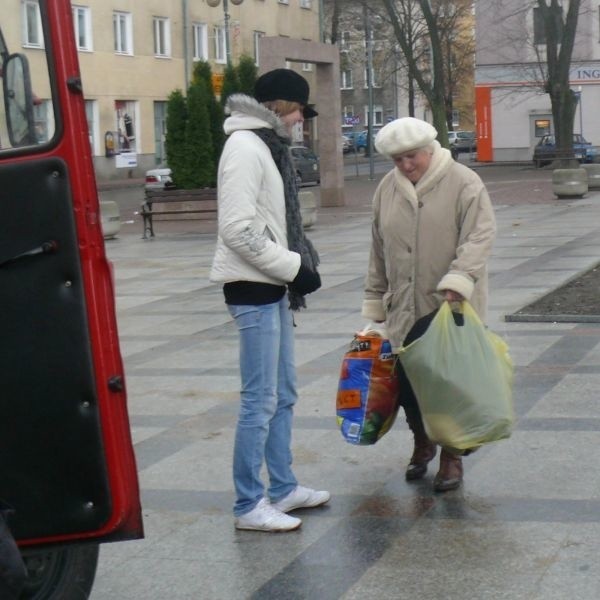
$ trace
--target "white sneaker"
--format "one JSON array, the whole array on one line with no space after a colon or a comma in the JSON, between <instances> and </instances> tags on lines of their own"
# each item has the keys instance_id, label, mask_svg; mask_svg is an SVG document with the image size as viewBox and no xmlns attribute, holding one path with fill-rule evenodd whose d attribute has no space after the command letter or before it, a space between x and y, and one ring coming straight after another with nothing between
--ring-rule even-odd
<instances>
[{"instance_id":1,"label":"white sneaker","mask_svg":"<svg viewBox=\"0 0 600 600\"><path fill-rule=\"evenodd\" d=\"M249 512L236 518L235 523L236 529L276 532L291 531L300 527L302 522L300 518L290 517L270 504L266 498L262 498L256 506Z\"/></svg>"},{"instance_id":2,"label":"white sneaker","mask_svg":"<svg viewBox=\"0 0 600 600\"><path fill-rule=\"evenodd\" d=\"M278 502L272 504L272 506L280 511L286 513L301 508L307 508L316 507L324 504L330 500L330 493L327 491L318 491L298 485L292 492Z\"/></svg>"}]
</instances>

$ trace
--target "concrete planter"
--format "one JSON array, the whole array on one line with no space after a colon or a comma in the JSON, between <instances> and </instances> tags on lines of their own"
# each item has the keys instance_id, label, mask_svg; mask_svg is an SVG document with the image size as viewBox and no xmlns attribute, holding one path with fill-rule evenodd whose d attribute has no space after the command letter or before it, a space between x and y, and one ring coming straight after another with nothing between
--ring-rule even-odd
<instances>
[{"instance_id":1,"label":"concrete planter","mask_svg":"<svg viewBox=\"0 0 600 600\"><path fill-rule=\"evenodd\" d=\"M317 222L317 205L314 193L310 191L300 191L298 194L302 218L302 222L305 229L312 227Z\"/></svg>"},{"instance_id":2,"label":"concrete planter","mask_svg":"<svg viewBox=\"0 0 600 600\"><path fill-rule=\"evenodd\" d=\"M587 173L588 181L588 190L596 190L600 189L600 163L592 163L590 164L583 164L582 167Z\"/></svg>"},{"instance_id":3,"label":"concrete planter","mask_svg":"<svg viewBox=\"0 0 600 600\"><path fill-rule=\"evenodd\" d=\"M119 233L121 225L120 218L120 210L118 204L113 201L100 201L101 224L104 238L109 239L114 238Z\"/></svg>"},{"instance_id":4,"label":"concrete planter","mask_svg":"<svg viewBox=\"0 0 600 600\"><path fill-rule=\"evenodd\" d=\"M588 191L588 176L586 170L582 168L566 168L564 169L554 169L552 176L552 185L554 194L559 198L582 198Z\"/></svg>"}]
</instances>

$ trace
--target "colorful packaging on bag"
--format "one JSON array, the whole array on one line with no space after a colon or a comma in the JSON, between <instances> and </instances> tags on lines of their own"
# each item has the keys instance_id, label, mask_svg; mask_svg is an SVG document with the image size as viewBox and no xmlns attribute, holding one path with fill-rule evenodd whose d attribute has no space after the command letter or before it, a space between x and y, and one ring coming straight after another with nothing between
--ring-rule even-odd
<instances>
[{"instance_id":1,"label":"colorful packaging on bag","mask_svg":"<svg viewBox=\"0 0 600 600\"><path fill-rule=\"evenodd\" d=\"M343 359L337 395L336 406L337 421L344 438L352 444L369 445L376 443L392 426L398 411L398 380L394 369L395 357L392 353L390 341L376 335L362 335L358 334L352 341Z\"/></svg>"}]
</instances>

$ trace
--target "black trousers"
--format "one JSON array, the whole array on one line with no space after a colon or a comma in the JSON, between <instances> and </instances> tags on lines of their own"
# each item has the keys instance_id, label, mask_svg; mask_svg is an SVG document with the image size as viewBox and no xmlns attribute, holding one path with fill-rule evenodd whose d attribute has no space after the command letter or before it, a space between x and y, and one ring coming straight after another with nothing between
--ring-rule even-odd
<instances>
[{"instance_id":1,"label":"black trousers","mask_svg":"<svg viewBox=\"0 0 600 600\"><path fill-rule=\"evenodd\" d=\"M399 382L399 395L398 399L399 403L403 408L405 413L407 423L415 435L419 436L426 435L418 402L407 376L399 360L397 360L396 366ZM416 321L404 340L403 345L406 346L421 337L426 331L437 313L437 309ZM456 326L462 326L464 322L462 313L452 312Z\"/></svg>"}]
</instances>

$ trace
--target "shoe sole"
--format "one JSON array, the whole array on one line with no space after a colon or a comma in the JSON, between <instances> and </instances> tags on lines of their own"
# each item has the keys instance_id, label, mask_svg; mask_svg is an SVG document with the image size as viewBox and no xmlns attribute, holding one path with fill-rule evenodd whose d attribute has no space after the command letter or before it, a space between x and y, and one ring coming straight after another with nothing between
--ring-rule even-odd
<instances>
[{"instance_id":1,"label":"shoe sole","mask_svg":"<svg viewBox=\"0 0 600 600\"><path fill-rule=\"evenodd\" d=\"M291 528L281 528L277 529L271 528L264 528L249 526L240 526L236 524L235 527L236 530L245 531L257 531L273 533L283 533L297 530L301 527L302 523L300 522L299 524Z\"/></svg>"},{"instance_id":2,"label":"shoe sole","mask_svg":"<svg viewBox=\"0 0 600 600\"><path fill-rule=\"evenodd\" d=\"M286 514L292 511L307 508L313 508L325 505L329 502L330 498L328 498L320 502L309 504L303 504L283 509L276 505L272 505L282 512L286 513Z\"/></svg>"},{"instance_id":3,"label":"shoe sole","mask_svg":"<svg viewBox=\"0 0 600 600\"><path fill-rule=\"evenodd\" d=\"M443 492L452 491L457 489L462 485L462 481L457 481L459 482L449 484L449 485L434 484L433 488L434 492L443 493Z\"/></svg>"}]
</instances>

